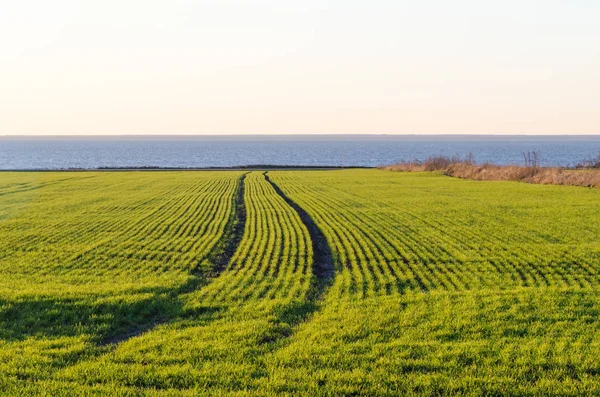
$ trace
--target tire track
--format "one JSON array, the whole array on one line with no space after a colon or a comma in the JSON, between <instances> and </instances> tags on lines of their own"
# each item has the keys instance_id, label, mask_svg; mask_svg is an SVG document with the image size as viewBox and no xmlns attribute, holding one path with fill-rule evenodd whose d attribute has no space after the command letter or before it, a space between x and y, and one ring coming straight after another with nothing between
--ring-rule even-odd
<instances>
[{"instance_id":1,"label":"tire track","mask_svg":"<svg viewBox=\"0 0 600 397\"><path fill-rule=\"evenodd\" d=\"M212 264L211 270L207 271L199 264L191 271L192 277L184 284L178 288L169 292L167 301L174 301L173 306L177 306L180 295L192 292L207 285L213 279L219 276L225 269L233 257L243 236L246 220L246 211L244 197L246 172L240 178L233 199L232 210L221 237L203 261ZM166 317L158 313L145 324L138 324L116 335L106 337L99 342L100 346L112 345L116 346L142 334L151 331L158 326L180 317L183 313L179 313ZM155 298L164 300L164 296Z\"/></svg>"},{"instance_id":2,"label":"tire track","mask_svg":"<svg viewBox=\"0 0 600 397\"><path fill-rule=\"evenodd\" d=\"M307 212L284 193L277 184L270 180L267 172L262 173L266 180L283 199L299 216L309 232L312 244L314 258L314 262L312 267L312 271L317 281L316 286L316 294L309 300L314 300L321 297L332 280L334 276L334 262L332 253L325 236L318 226Z\"/></svg>"},{"instance_id":3,"label":"tire track","mask_svg":"<svg viewBox=\"0 0 600 397\"><path fill-rule=\"evenodd\" d=\"M203 276L210 278L214 278L223 272L233 257L243 237L246 220L246 209L244 200L245 184L245 180L247 173L243 173L241 177L233 199L234 200L230 217L225 227L225 230L219 242L216 244L208 255L209 260L213 265L211 271ZM202 275L202 271L197 267L192 273L197 276Z\"/></svg>"}]
</instances>

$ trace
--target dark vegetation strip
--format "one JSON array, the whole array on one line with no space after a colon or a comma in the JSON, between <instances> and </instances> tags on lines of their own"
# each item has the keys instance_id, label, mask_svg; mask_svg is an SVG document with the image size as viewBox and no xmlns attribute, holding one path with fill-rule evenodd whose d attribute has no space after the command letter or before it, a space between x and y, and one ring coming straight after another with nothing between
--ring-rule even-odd
<instances>
[{"instance_id":1,"label":"dark vegetation strip","mask_svg":"<svg viewBox=\"0 0 600 397\"><path fill-rule=\"evenodd\" d=\"M316 298L320 296L333 278L334 274L334 263L332 253L327 241L326 237L311 217L305 210L286 195L268 176L268 172L264 172L264 176L273 188L284 200L289 205L294 209L308 230L312 243L313 254L314 262L312 267L312 271L318 282L316 286L317 291Z\"/></svg>"},{"instance_id":2,"label":"dark vegetation strip","mask_svg":"<svg viewBox=\"0 0 600 397\"><path fill-rule=\"evenodd\" d=\"M310 317L320 309L321 299L332 282L334 275L334 262L331 250L323 233L306 211L291 199L269 178L268 173L264 171L263 175L265 179L279 196L296 212L309 232L313 253L313 261L311 268L313 275L312 287L309 291L305 300L293 302L278 309L273 321L273 327L259 339L259 345L268 346L271 351L277 350L285 345L294 332L294 328L300 324L308 321Z\"/></svg>"},{"instance_id":3,"label":"dark vegetation strip","mask_svg":"<svg viewBox=\"0 0 600 397\"><path fill-rule=\"evenodd\" d=\"M75 179L81 180L86 179L94 178L94 176L88 176L84 178L78 177L72 177L60 179L53 181L43 182L37 185L24 187L13 190L7 190L0 192L0 196L8 195L13 194L36 190L49 186L60 184L66 181L69 181Z\"/></svg>"},{"instance_id":4,"label":"dark vegetation strip","mask_svg":"<svg viewBox=\"0 0 600 397\"><path fill-rule=\"evenodd\" d=\"M209 262L213 265L211 270L207 273L203 273L204 270L198 267L193 271L193 275L211 278L217 277L228 265L236 251L243 237L246 220L246 211L244 198L245 186L245 179L247 174L243 174L240 178L233 200L232 210L223 234L221 238L208 255Z\"/></svg>"},{"instance_id":5,"label":"dark vegetation strip","mask_svg":"<svg viewBox=\"0 0 600 397\"><path fill-rule=\"evenodd\" d=\"M209 309L207 313L199 312L183 313L179 299L179 295L191 292L204 286L220 274L227 266L234 254L243 236L246 219L246 211L244 199L246 173L240 177L233 199L232 211L226 225L222 236L217 243L211 250L206 259L213 266L208 271L199 264L192 271L192 277L183 286L156 297L160 301L153 307L165 309L152 311L145 323L138 323L117 334L106 337L99 342L101 346L118 344L149 331L158 326L176 318L190 316L196 316L213 313Z\"/></svg>"}]
</instances>

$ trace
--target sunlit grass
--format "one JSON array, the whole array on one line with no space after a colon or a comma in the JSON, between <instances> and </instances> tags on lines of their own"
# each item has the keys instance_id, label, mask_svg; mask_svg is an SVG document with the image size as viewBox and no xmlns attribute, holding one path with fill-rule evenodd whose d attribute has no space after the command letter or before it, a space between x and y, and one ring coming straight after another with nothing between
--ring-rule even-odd
<instances>
[{"instance_id":1,"label":"sunlit grass","mask_svg":"<svg viewBox=\"0 0 600 397\"><path fill-rule=\"evenodd\" d=\"M247 174L244 184L245 223L240 242L221 274L212 274L214 252L226 239L242 172L0 173L0 392L7 394L98 395L299 394L358 395L439 394L598 394L600 386L600 191L592 189L462 180L429 173L389 173L373 170L269 172L270 180L311 216L326 238L335 259L335 277L316 299L311 238L302 220L259 171Z\"/></svg>"}]
</instances>

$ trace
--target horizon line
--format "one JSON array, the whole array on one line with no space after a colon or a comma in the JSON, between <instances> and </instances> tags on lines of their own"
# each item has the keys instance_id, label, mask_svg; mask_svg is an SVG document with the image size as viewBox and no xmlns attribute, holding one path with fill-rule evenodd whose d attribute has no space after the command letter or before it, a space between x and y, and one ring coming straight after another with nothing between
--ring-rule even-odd
<instances>
[{"instance_id":1,"label":"horizon line","mask_svg":"<svg viewBox=\"0 0 600 397\"><path fill-rule=\"evenodd\" d=\"M247 137L266 136L270 137L311 136L354 136L379 137L386 136L390 137L397 136L424 137L450 136L471 137L484 136L513 137L600 137L600 132L590 134L586 133L576 134L534 133L430 133L424 134L418 133L219 133L210 133L206 134L202 133L186 134L156 134L152 133L148 134L127 133L123 134L0 134L0 138L52 138L59 137L78 138L101 137Z\"/></svg>"}]
</instances>

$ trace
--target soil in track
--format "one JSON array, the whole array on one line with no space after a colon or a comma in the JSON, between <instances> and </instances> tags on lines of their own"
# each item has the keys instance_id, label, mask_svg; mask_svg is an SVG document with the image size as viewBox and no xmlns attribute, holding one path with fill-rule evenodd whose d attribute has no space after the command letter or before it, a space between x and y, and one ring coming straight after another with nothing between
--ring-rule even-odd
<instances>
[{"instance_id":1,"label":"soil in track","mask_svg":"<svg viewBox=\"0 0 600 397\"><path fill-rule=\"evenodd\" d=\"M332 253L325 236L318 226L307 212L284 193L277 184L270 180L268 172L264 172L263 175L273 188L284 200L288 205L294 209L299 216L301 220L307 228L311 239L314 258L314 262L312 267L312 271L317 280L315 293L311 300L319 299L330 284L334 276L334 262Z\"/></svg>"},{"instance_id":2,"label":"soil in track","mask_svg":"<svg viewBox=\"0 0 600 397\"><path fill-rule=\"evenodd\" d=\"M197 268L192 273L197 276L203 276L209 278L217 277L226 268L236 251L243 237L246 220L246 211L244 199L245 185L246 174L242 174L236 192L233 199L233 208L221 239L213 248L208 256L209 262L213 264L212 269L207 273L203 273L203 269Z\"/></svg>"},{"instance_id":3,"label":"soil in track","mask_svg":"<svg viewBox=\"0 0 600 397\"><path fill-rule=\"evenodd\" d=\"M208 271L199 265L192 272L192 276L187 283L176 289L168 292L167 299L173 301L173 305L167 304L164 306L179 307L179 299L180 295L194 291L204 286L223 272L233 256L243 236L246 219L246 211L244 199L246 173L240 177L236 191L233 197L233 209L228 220L221 238L208 255L206 260L213 265ZM137 324L119 334L108 337L102 340L98 345L116 345L149 331L158 326L178 317L178 311L174 309L174 314L168 315L157 313L149 318L145 324Z\"/></svg>"},{"instance_id":4,"label":"soil in track","mask_svg":"<svg viewBox=\"0 0 600 397\"><path fill-rule=\"evenodd\" d=\"M322 298L333 281L334 275L334 264L332 252L323 233L305 210L286 195L269 177L267 172L263 172L264 177L274 190L297 214L309 233L313 252L313 262L311 268L313 275L312 287L303 301L294 302L279 309L277 314L273 320L273 324L283 324L287 326L282 328L283 332L276 332L265 335L259 341L260 345L268 345L271 352L282 348L293 334L289 329L293 329L299 325L308 321L315 313L319 311L322 303Z\"/></svg>"}]
</instances>

